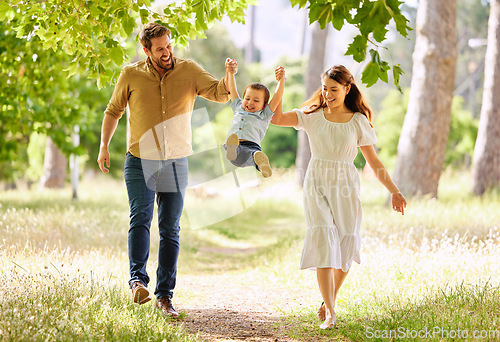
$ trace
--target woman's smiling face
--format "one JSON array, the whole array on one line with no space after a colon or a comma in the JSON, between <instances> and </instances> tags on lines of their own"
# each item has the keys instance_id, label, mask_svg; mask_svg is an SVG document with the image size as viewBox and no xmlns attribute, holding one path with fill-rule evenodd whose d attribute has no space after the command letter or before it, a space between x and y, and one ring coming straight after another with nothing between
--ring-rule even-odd
<instances>
[{"instance_id":1,"label":"woman's smiling face","mask_svg":"<svg viewBox=\"0 0 500 342\"><path fill-rule=\"evenodd\" d=\"M335 108L333 107L343 106L345 98L349 90L350 86L345 86L332 79L328 77L322 77L322 95L324 100L329 108Z\"/></svg>"}]
</instances>

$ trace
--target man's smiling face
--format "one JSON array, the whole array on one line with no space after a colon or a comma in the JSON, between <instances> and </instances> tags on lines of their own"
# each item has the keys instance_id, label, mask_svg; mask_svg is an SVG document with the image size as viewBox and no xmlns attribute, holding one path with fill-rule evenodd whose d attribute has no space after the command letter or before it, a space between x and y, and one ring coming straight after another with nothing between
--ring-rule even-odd
<instances>
[{"instance_id":1,"label":"man's smiling face","mask_svg":"<svg viewBox=\"0 0 500 342\"><path fill-rule=\"evenodd\" d=\"M151 38L151 43L152 45L150 50L144 48L146 55L150 57L156 69L160 72L159 68L165 71L172 69L173 65L173 52L171 43L168 35L163 36L154 38Z\"/></svg>"}]
</instances>

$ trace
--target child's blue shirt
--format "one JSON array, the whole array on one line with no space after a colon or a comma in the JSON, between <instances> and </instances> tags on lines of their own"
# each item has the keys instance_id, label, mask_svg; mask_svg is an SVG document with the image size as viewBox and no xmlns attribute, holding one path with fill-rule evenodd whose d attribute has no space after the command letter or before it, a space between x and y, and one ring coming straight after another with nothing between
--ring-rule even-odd
<instances>
[{"instance_id":1,"label":"child's blue shirt","mask_svg":"<svg viewBox=\"0 0 500 342\"><path fill-rule=\"evenodd\" d=\"M251 141L260 145L261 142L264 137L269 125L269 123L274 113L270 109L268 104L263 110L252 113L245 111L242 106L242 100L238 97L231 102L231 107L234 113L233 120L230 127L228 135L237 134L240 139Z\"/></svg>"}]
</instances>

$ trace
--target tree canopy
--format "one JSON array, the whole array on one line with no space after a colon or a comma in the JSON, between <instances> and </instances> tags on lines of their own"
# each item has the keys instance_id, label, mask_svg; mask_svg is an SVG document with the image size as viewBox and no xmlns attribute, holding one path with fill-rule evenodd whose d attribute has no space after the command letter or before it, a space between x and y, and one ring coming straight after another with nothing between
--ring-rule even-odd
<instances>
[{"instance_id":1,"label":"tree canopy","mask_svg":"<svg viewBox=\"0 0 500 342\"><path fill-rule=\"evenodd\" d=\"M92 133L99 124L102 111L109 98L110 89L100 90L96 89L114 84L122 65L133 58L137 44L135 34L140 25L152 21L162 23L171 30L173 43L184 48L193 38L204 38L209 26L226 16L232 21L244 23L246 7L257 4L256 0L196 0L173 1L161 7L156 6L149 0L70 0L66 1L54 0L35 1L25 0L0 0L0 96L3 100L0 106L0 162L13 163L20 160L21 149L26 147L33 132L47 134L67 154L89 152L82 146L76 150L70 141L74 125L79 125L83 145L96 139ZM401 13L400 6L403 2L396 0L289 0L292 6L308 9L310 23L318 22L323 29L331 23L337 30L346 25L354 25L359 32L346 52L359 62L363 62L368 54L371 58L364 71L362 81L371 86L379 79L388 82L389 63L380 58L378 43L384 41L390 20L394 20L396 27L402 36L406 36L409 30L408 21ZM399 65L393 65L394 82L398 87L401 71ZM19 163L21 170L25 163Z\"/></svg>"},{"instance_id":2,"label":"tree canopy","mask_svg":"<svg viewBox=\"0 0 500 342\"><path fill-rule=\"evenodd\" d=\"M0 160L11 160L15 159L18 143L27 142L31 132L48 133L58 145L68 147L63 142L70 138L74 125L80 124L83 131L96 114L90 107L94 104L93 100L86 92L89 81L84 73L81 77L67 77L67 73L62 70L70 61L69 56L60 51L50 51L43 49L39 37L33 37L28 41L16 37L16 33L0 21L0 77L1 81L0 94L2 101L0 108Z\"/></svg>"},{"instance_id":3,"label":"tree canopy","mask_svg":"<svg viewBox=\"0 0 500 342\"><path fill-rule=\"evenodd\" d=\"M256 4L257 0L185 0L179 4L173 2L164 6L161 11L153 8L150 0L79 0L62 1L58 0L33 1L13 0L0 0L0 21L16 19L12 28L17 32L17 36L28 40L36 36L42 41L45 49L61 50L73 58L67 70L70 76L82 70L88 70L100 86L113 82L118 73L118 69L128 58L122 42L132 34L139 21L143 24L152 21L163 23L171 30L174 43L181 46L187 45L189 38L204 37L204 32L213 23L227 16L233 21L244 22L245 18L244 10L250 5ZM323 29L330 23L339 31L346 23L357 28L359 32L345 53L358 62L364 61L369 51L370 59L363 72L362 82L370 86L376 83L379 79L385 82L389 80L388 72L391 68L388 62L383 60L378 52L379 44L385 40L390 21L394 20L398 32L405 37L410 29L407 18L402 14L400 7L403 2L398 0L290 0L292 6L309 9L309 23L318 22ZM399 87L399 79L403 69L397 64L392 66L392 74L395 85Z\"/></svg>"}]
</instances>

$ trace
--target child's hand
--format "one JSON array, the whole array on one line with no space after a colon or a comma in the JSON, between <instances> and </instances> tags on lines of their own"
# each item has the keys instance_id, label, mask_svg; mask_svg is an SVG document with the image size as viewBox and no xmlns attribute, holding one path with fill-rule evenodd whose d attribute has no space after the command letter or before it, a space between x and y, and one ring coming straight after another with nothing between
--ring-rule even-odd
<instances>
[{"instance_id":1,"label":"child's hand","mask_svg":"<svg viewBox=\"0 0 500 342\"><path fill-rule=\"evenodd\" d=\"M225 67L226 71L227 72L231 74L236 74L238 70L238 65L236 60L231 58L227 58L225 63Z\"/></svg>"},{"instance_id":2,"label":"child's hand","mask_svg":"<svg viewBox=\"0 0 500 342\"><path fill-rule=\"evenodd\" d=\"M278 66L275 70L275 76L277 81L280 81L281 78L286 79L285 76L285 70L283 66Z\"/></svg>"}]
</instances>

